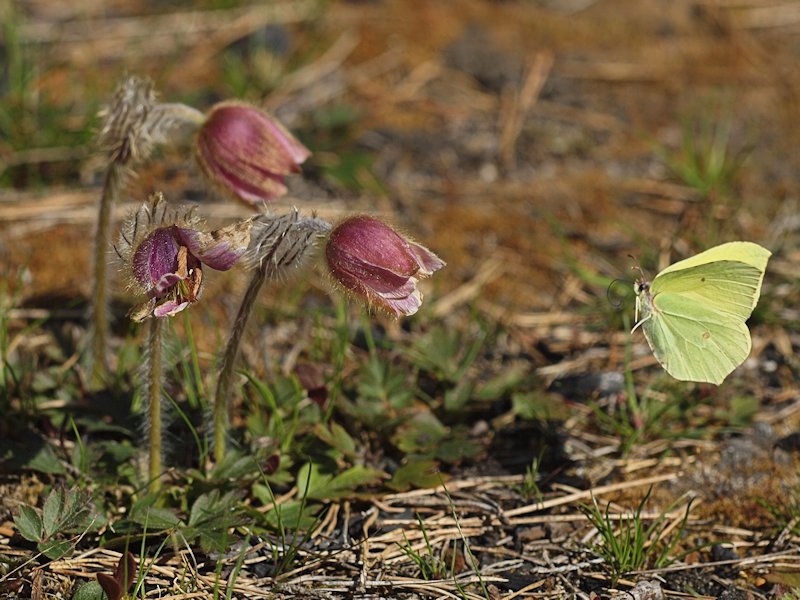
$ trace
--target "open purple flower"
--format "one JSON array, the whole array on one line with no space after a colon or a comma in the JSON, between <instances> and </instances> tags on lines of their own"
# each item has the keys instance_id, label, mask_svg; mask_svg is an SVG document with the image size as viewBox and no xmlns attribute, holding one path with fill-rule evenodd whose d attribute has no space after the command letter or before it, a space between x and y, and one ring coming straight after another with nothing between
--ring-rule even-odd
<instances>
[{"instance_id":1,"label":"open purple flower","mask_svg":"<svg viewBox=\"0 0 800 600\"><path fill-rule=\"evenodd\" d=\"M142 321L152 316L159 317L173 316L198 300L202 292L204 266L224 271L235 265L248 248L252 221L248 220L211 232L201 231L199 220L190 212L168 212L164 197L158 194L137 211L124 225L117 251L132 275L131 287L148 298L136 306L128 314L135 321Z\"/></svg>"},{"instance_id":2,"label":"open purple flower","mask_svg":"<svg viewBox=\"0 0 800 600\"><path fill-rule=\"evenodd\" d=\"M288 191L284 183L284 176L300 171L300 165L310 156L310 152L275 119L255 107L239 102L223 102L212 107L197 136L196 155L198 162L208 179L223 193L242 201L251 206L279 197Z\"/></svg>"},{"instance_id":3,"label":"open purple flower","mask_svg":"<svg viewBox=\"0 0 800 600\"><path fill-rule=\"evenodd\" d=\"M418 278L429 276L446 264L428 249L401 236L387 225L377 219L361 215L348 218L335 227L329 238L326 248L326 257L329 268L335 279L347 289L364 300L381 308L397 317L413 315L421 306L422 294L417 287Z\"/></svg>"}]
</instances>

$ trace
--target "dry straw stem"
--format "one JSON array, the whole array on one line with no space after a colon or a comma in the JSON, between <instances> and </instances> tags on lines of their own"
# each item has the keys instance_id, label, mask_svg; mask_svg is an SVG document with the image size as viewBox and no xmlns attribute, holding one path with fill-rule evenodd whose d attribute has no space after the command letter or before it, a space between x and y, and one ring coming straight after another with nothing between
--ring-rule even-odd
<instances>
[{"instance_id":1,"label":"dry straw stem","mask_svg":"<svg viewBox=\"0 0 800 600\"><path fill-rule=\"evenodd\" d=\"M513 97L508 107L501 115L502 122L500 128L499 144L500 159L505 168L510 171L516 169L516 143L527 115L531 108L535 103L547 79L553 65L554 57L551 52L540 52L535 57L527 72L521 90L512 92Z\"/></svg>"},{"instance_id":2,"label":"dry straw stem","mask_svg":"<svg viewBox=\"0 0 800 600\"><path fill-rule=\"evenodd\" d=\"M82 63L87 55L102 55L106 61L130 59L132 45L136 46L137 56L147 59L174 54L182 49L192 48L185 57L197 64L208 60L236 40L246 36L268 24L289 24L307 20L319 13L320 0L284 0L229 9L178 11L154 15L142 15L112 18L82 18L81 13L70 19L23 22L18 30L21 43L32 43L57 46L59 59ZM183 60L181 66L181 72L194 72Z\"/></svg>"}]
</instances>

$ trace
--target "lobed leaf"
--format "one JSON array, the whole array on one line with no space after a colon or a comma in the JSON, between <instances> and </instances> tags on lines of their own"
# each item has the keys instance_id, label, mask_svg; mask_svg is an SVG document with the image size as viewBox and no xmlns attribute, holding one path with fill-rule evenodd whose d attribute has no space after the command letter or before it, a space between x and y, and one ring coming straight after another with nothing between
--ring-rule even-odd
<instances>
[{"instance_id":1,"label":"lobed leaf","mask_svg":"<svg viewBox=\"0 0 800 600\"><path fill-rule=\"evenodd\" d=\"M38 513L33 507L26 505L21 505L20 510L18 515L14 517L14 522L17 529L22 537L29 541L38 542L44 538L43 531L43 525L42 520Z\"/></svg>"}]
</instances>

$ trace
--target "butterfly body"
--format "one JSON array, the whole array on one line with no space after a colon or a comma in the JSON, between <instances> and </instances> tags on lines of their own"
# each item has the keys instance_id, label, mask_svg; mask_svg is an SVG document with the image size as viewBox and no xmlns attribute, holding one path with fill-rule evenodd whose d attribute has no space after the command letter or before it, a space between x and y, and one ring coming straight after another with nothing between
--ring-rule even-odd
<instances>
[{"instance_id":1,"label":"butterfly body","mask_svg":"<svg viewBox=\"0 0 800 600\"><path fill-rule=\"evenodd\" d=\"M657 360L670 375L680 380L720 384L750 353L751 341L746 322L756 305L770 252L756 244L748 242L729 242L672 265L661 272L651 282L641 279L635 283L637 328L641 327Z\"/></svg>"}]
</instances>

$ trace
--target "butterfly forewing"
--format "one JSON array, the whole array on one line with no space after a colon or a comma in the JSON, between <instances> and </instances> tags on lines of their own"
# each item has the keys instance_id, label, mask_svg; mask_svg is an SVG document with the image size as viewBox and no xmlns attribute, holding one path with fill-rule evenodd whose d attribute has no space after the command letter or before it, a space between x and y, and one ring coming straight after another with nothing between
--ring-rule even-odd
<instances>
[{"instance_id":1,"label":"butterfly forewing","mask_svg":"<svg viewBox=\"0 0 800 600\"><path fill-rule=\"evenodd\" d=\"M717 264L724 262L734 262L743 263L756 269L760 274L759 283L753 298L752 307L754 308L758 301L760 294L760 286L771 252L759 245L751 242L736 241L722 244L668 266L658 276L664 276L670 273L691 269L702 265Z\"/></svg>"},{"instance_id":2,"label":"butterfly forewing","mask_svg":"<svg viewBox=\"0 0 800 600\"><path fill-rule=\"evenodd\" d=\"M720 261L682 270L659 274L651 286L655 307L659 308L663 298L670 295L676 296L687 304L699 304L711 308L722 317L736 317L744 321L750 316L755 305L763 276L763 272L745 263L733 261Z\"/></svg>"}]
</instances>

